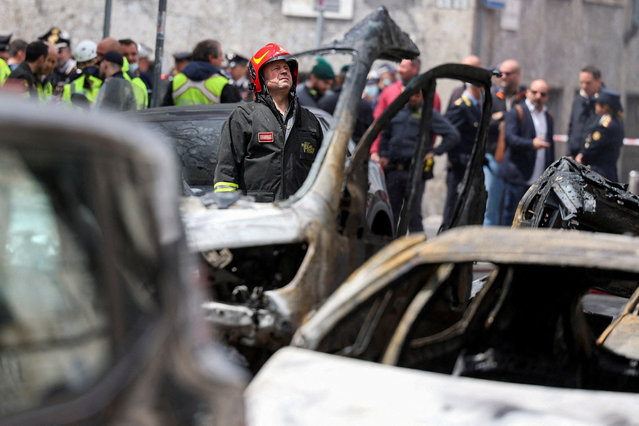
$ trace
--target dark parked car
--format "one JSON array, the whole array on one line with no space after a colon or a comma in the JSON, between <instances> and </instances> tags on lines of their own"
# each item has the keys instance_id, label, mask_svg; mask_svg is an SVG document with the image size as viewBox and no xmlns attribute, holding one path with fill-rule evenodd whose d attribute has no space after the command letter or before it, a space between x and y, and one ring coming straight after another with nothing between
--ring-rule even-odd
<instances>
[{"instance_id":1,"label":"dark parked car","mask_svg":"<svg viewBox=\"0 0 639 426\"><path fill-rule=\"evenodd\" d=\"M178 208L180 185L174 154L158 134L105 112L89 114L41 106L18 99L0 97L0 262L0 423L4 425L55 424L189 424L206 419L219 424L243 424L242 392L247 379L246 372L227 360L215 343L210 329L199 308L203 300L192 274L193 259L187 250Z\"/></svg>"}]
</instances>

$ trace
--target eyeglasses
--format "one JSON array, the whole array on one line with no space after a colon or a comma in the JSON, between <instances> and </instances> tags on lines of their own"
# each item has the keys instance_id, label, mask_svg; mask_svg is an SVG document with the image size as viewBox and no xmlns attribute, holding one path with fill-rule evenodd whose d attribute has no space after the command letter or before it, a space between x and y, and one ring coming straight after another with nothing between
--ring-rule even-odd
<instances>
[{"instance_id":1,"label":"eyeglasses","mask_svg":"<svg viewBox=\"0 0 639 426\"><path fill-rule=\"evenodd\" d=\"M500 71L502 77L507 77L511 75L516 74L517 71Z\"/></svg>"},{"instance_id":2,"label":"eyeglasses","mask_svg":"<svg viewBox=\"0 0 639 426\"><path fill-rule=\"evenodd\" d=\"M534 95L538 94L542 97L546 97L547 96L547 92L536 91L534 90L530 90L530 92Z\"/></svg>"}]
</instances>

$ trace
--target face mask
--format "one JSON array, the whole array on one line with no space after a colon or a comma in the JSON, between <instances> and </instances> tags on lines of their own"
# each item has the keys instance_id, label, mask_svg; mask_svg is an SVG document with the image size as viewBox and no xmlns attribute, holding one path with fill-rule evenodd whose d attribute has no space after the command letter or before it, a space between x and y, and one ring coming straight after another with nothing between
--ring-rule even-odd
<instances>
[{"instance_id":1,"label":"face mask","mask_svg":"<svg viewBox=\"0 0 639 426\"><path fill-rule=\"evenodd\" d=\"M383 80L384 86L388 86L392 84L392 81L389 79L385 79Z\"/></svg>"},{"instance_id":2,"label":"face mask","mask_svg":"<svg viewBox=\"0 0 639 426\"><path fill-rule=\"evenodd\" d=\"M129 70L133 72L137 70L139 66L140 65L136 62L137 63L130 63L129 66Z\"/></svg>"},{"instance_id":3,"label":"face mask","mask_svg":"<svg viewBox=\"0 0 639 426\"><path fill-rule=\"evenodd\" d=\"M369 97L373 97L377 96L379 92L379 88L375 85L366 85L364 91L366 96Z\"/></svg>"}]
</instances>

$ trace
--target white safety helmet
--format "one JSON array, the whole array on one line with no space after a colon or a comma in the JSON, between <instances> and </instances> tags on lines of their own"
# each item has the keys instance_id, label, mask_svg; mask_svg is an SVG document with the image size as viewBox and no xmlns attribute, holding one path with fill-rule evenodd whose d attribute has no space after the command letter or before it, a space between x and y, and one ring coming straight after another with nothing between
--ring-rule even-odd
<instances>
[{"instance_id":1,"label":"white safety helmet","mask_svg":"<svg viewBox=\"0 0 639 426\"><path fill-rule=\"evenodd\" d=\"M90 40L84 40L79 42L73 52L74 58L79 63L88 61L96 57L97 57L97 44Z\"/></svg>"}]
</instances>

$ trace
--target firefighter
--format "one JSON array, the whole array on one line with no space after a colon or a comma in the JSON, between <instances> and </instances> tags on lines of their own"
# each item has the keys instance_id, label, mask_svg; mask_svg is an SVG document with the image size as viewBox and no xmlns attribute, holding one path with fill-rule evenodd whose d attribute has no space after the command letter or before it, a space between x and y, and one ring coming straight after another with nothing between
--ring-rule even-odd
<instances>
[{"instance_id":1,"label":"firefighter","mask_svg":"<svg viewBox=\"0 0 639 426\"><path fill-rule=\"evenodd\" d=\"M254 197L257 202L270 202L287 198L298 190L306 178L321 146L323 133L319 122L313 113L301 106L295 92L298 81L298 62L283 47L270 42L255 53L249 63L249 74L255 101L239 105L231 114L223 126L218 153L214 188L215 192L239 192Z\"/></svg>"}]
</instances>

